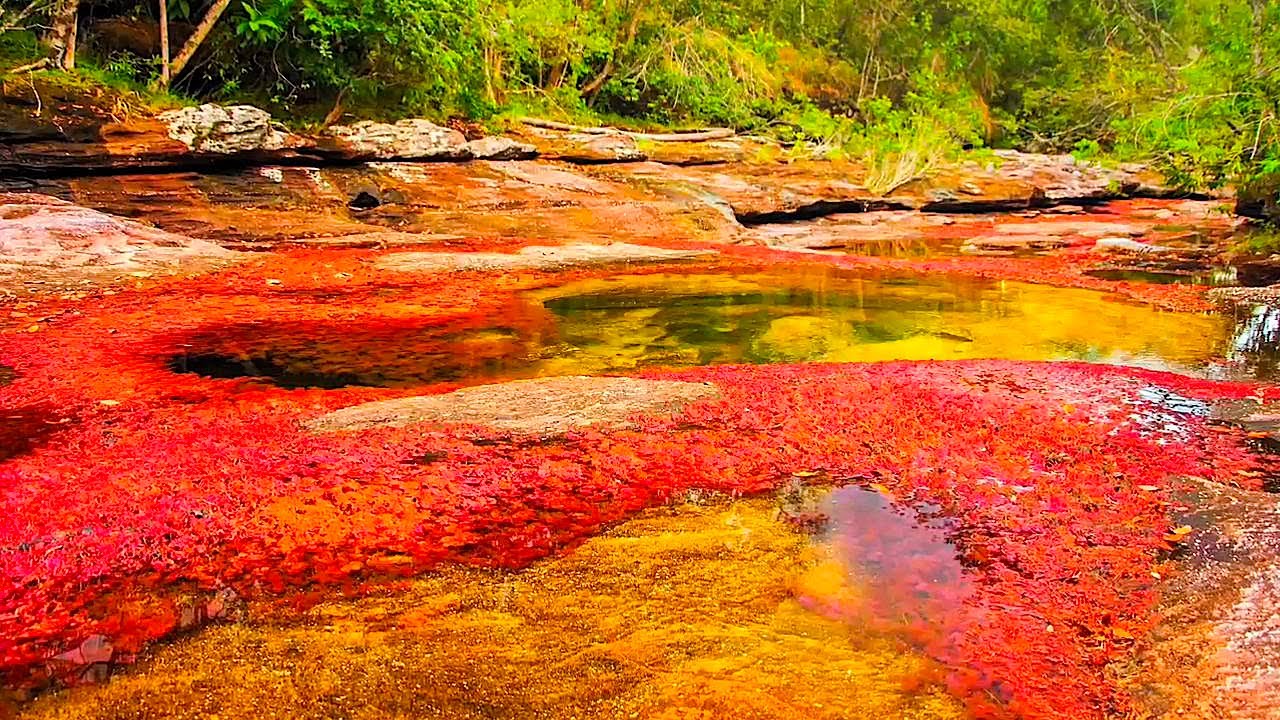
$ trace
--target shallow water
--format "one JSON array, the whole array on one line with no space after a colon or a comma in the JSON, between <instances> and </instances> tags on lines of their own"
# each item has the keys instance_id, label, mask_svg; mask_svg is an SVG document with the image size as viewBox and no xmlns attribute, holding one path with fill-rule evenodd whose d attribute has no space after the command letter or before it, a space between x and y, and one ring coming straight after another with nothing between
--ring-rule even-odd
<instances>
[{"instance_id":1,"label":"shallow water","mask_svg":"<svg viewBox=\"0 0 1280 720\"><path fill-rule=\"evenodd\" d=\"M963 631L965 625L978 619L963 606L975 590L974 579L968 575L948 534L951 524L932 507L900 508L892 499L878 491L852 485L832 491L818 506L825 522L819 538L838 568L844 583L861 590L858 602L850 603L816 594L799 596L801 604L824 615L899 636L926 634L941 636Z\"/></svg>"},{"instance_id":2,"label":"shallow water","mask_svg":"<svg viewBox=\"0 0 1280 720\"><path fill-rule=\"evenodd\" d=\"M609 372L651 365L699 365L721 363L828 362L994 358L1024 360L1081 360L1189 372L1245 372L1249 349L1232 345L1233 321L1219 316L1169 312L1117 300L1103 293L1012 282L948 277L844 277L831 273L792 274L619 276L556 288L536 295L557 317L558 336L572 348L541 364L543 369L570 364Z\"/></svg>"},{"instance_id":3,"label":"shallow water","mask_svg":"<svg viewBox=\"0 0 1280 720\"><path fill-rule=\"evenodd\" d=\"M528 292L502 315L484 319L480 327L405 326L375 329L345 326L231 326L208 328L187 352L169 360L173 370L215 377L258 377L286 387L411 386L443 382L467 383L526 377L627 372L650 367L687 367L713 364L977 359L1074 360L1134 366L1219 377L1276 377L1280 333L1273 313L1262 311L1237 317L1164 311L1097 292L1022 283L941 276L915 277L859 276L821 269L764 273L616 275Z\"/></svg>"},{"instance_id":4,"label":"shallow water","mask_svg":"<svg viewBox=\"0 0 1280 720\"><path fill-rule=\"evenodd\" d=\"M716 510L689 509L696 523L650 515L566 555L517 574L461 573L421 581L411 597L324 606L306 622L221 628L160 652L154 664L100 688L82 691L68 704L37 705L32 717L144 717L176 696L227 710L227 717L251 717L262 704L279 703L280 717L374 708L418 717L562 717L565 706L582 717L959 717L965 711L941 690L935 665L952 665L948 647L984 617L968 603L974 588L943 521L927 507L900 508L880 493L850 488L834 492L816 507L825 522L816 542L777 521L780 513L759 498ZM967 278L862 276L823 269L757 273L617 275L527 292L501 313L445 328L429 319L386 326L256 324L205 328L186 354L171 359L173 370L227 378L254 377L289 387L398 386L714 364L993 358L1086 360L1215 375L1275 374L1280 321L1272 311L1240 317L1167 312L1089 291ZM1153 398L1173 414L1202 414L1196 402L1168 394ZM298 673L282 696L281 673ZM998 684L986 691L1003 703Z\"/></svg>"},{"instance_id":5,"label":"shallow water","mask_svg":"<svg viewBox=\"0 0 1280 720\"><path fill-rule=\"evenodd\" d=\"M457 568L414 581L393 594L323 602L298 620L273 618L271 611L251 612L251 622L212 628L158 649L149 660L107 683L37 700L23 717L65 720L173 717L175 702L199 717L292 719L306 717L394 718L708 718L841 720L902 718L957 720L968 716L962 703L942 688L937 661L903 643L900 633L859 631L845 617L808 609L814 601L852 611L851 599L870 596L907 576L899 569L889 585L844 574L846 557L780 521L773 499L758 498L708 506L688 504L651 510L570 552L516 573ZM902 519L887 508L866 507L862 517L893 524ZM843 517L844 501L834 501L833 517ZM855 528L833 532L853 542Z\"/></svg>"}]
</instances>

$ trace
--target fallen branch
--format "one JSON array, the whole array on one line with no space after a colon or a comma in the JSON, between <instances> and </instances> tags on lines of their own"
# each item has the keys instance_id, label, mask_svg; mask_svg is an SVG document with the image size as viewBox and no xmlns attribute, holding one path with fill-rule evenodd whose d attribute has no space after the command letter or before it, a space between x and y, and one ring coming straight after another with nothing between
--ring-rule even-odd
<instances>
[{"instance_id":1,"label":"fallen branch","mask_svg":"<svg viewBox=\"0 0 1280 720\"><path fill-rule=\"evenodd\" d=\"M698 131L670 133L648 133L627 131L614 128L581 126L536 118L524 117L519 121L529 126L566 132L576 132L599 135L619 134L637 139L661 142L699 142L734 137L737 132L730 128L715 128Z\"/></svg>"},{"instance_id":2,"label":"fallen branch","mask_svg":"<svg viewBox=\"0 0 1280 720\"><path fill-rule=\"evenodd\" d=\"M32 0L29 4L22 9L9 13L7 18L4 13L0 11L0 18L3 18L3 24L0 24L0 33L18 30L22 30L29 29L21 24L37 11L41 9L45 0Z\"/></svg>"},{"instance_id":3,"label":"fallen branch","mask_svg":"<svg viewBox=\"0 0 1280 720\"><path fill-rule=\"evenodd\" d=\"M4 71L0 74L13 75L44 69L48 67L52 64L52 59L47 57L36 61Z\"/></svg>"}]
</instances>

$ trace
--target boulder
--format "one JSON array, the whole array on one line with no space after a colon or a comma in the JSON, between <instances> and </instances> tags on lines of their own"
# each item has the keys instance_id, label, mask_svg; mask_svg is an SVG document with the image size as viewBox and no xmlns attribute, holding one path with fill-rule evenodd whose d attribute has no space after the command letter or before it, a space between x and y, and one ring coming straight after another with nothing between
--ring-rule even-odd
<instances>
[{"instance_id":1,"label":"boulder","mask_svg":"<svg viewBox=\"0 0 1280 720\"><path fill-rule=\"evenodd\" d=\"M472 157L478 160L521 160L532 159L538 155L537 148L531 144L519 142L509 138L494 136L488 136L466 142L466 146Z\"/></svg>"},{"instance_id":2,"label":"boulder","mask_svg":"<svg viewBox=\"0 0 1280 720\"><path fill-rule=\"evenodd\" d=\"M326 148L352 159L415 160L466 160L474 156L464 135L458 131L437 125L426 119L404 119L393 124L369 121L362 121L349 126L339 125L330 127L326 138L332 141L333 148Z\"/></svg>"},{"instance_id":3,"label":"boulder","mask_svg":"<svg viewBox=\"0 0 1280 720\"><path fill-rule=\"evenodd\" d=\"M182 143L194 152L213 154L253 153L280 150L295 144L288 134L277 129L272 123L270 114L264 110L248 105L224 106L204 104L161 113L158 119L167 126L169 137Z\"/></svg>"}]
</instances>

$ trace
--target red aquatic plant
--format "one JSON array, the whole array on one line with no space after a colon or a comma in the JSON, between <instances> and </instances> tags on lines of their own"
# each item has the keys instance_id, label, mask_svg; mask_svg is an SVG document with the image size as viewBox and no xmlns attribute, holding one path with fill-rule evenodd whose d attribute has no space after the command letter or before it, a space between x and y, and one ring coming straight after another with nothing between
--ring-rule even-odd
<instances>
[{"instance_id":1,"label":"red aquatic plant","mask_svg":"<svg viewBox=\"0 0 1280 720\"><path fill-rule=\"evenodd\" d=\"M125 661L149 642L188 624L180 593L260 595L367 577L406 576L452 562L518 568L581 542L607 525L696 489L740 495L776 490L799 470L843 483L880 485L900 503L929 505L946 518L972 588L954 622L915 627L906 637L950 668L948 685L982 717L1098 717L1124 709L1127 700L1102 669L1130 652L1151 624L1175 478L1190 475L1251 484L1259 463L1232 434L1210 433L1195 401L1260 394L1256 387L1084 364L981 362L699 368L650 376L715 383L721 394L668 418L637 418L633 429L584 429L544 443L472 427L432 426L314 435L302 423L325 412L357 402L454 387L288 389L252 380L212 379L173 372L170 361L196 339L224 342L226 354L243 353L256 328L297 328L284 344L296 354L309 327L347 328L354 347L376 353L387 329L428 329L421 349L502 316L514 290L551 282L550 276L437 275L425 278L376 271L356 254L330 253L270 260L199 280L159 282L90 303L70 301L35 333L14 326L0 336L0 362L16 369L17 381L0 388L0 405L26 414L33 407L53 430L0 463L0 668L10 683L83 675L82 665ZM201 335L231 316L241 324L232 339ZM512 323L516 337L543 326L536 313ZM1170 410L1170 392L1184 402Z\"/></svg>"}]
</instances>

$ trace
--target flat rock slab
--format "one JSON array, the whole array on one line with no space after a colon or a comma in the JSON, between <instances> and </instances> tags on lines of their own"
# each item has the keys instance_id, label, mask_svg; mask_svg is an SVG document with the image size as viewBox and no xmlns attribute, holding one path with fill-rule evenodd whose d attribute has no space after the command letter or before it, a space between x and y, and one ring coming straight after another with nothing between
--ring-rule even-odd
<instances>
[{"instance_id":1,"label":"flat rock slab","mask_svg":"<svg viewBox=\"0 0 1280 720\"><path fill-rule=\"evenodd\" d=\"M103 176L41 180L32 189L98 210L128 217L145 217L150 224L178 234L214 239L226 248L262 250L278 246L299 247L361 244L368 247L445 245L465 251L473 242L487 249L496 245L633 242L641 245L693 240L728 241L738 225L701 199L610 181L578 172L572 166L544 161L474 161L425 163L383 162L327 167L272 166L217 174L198 173ZM379 200L375 207L361 207L356 201L363 192ZM15 189L30 189L32 183L14 184ZM340 237L363 234L370 237L344 240ZM0 190L8 180L0 171Z\"/></svg>"},{"instance_id":2,"label":"flat rock slab","mask_svg":"<svg viewBox=\"0 0 1280 720\"><path fill-rule=\"evenodd\" d=\"M54 271L137 271L179 266L196 261L227 261L238 255L211 242L167 232L129 220L82 207L51 197L35 194L0 193L0 273L7 270L32 271L38 269Z\"/></svg>"},{"instance_id":3,"label":"flat rock slab","mask_svg":"<svg viewBox=\"0 0 1280 720\"><path fill-rule=\"evenodd\" d=\"M306 425L312 432L332 432L403 426L420 423L443 423L476 425L523 434L553 435L588 426L627 427L631 417L637 414L672 414L690 402L719 396L717 389L709 383L699 383L628 378L571 376L517 381L467 388L441 395L419 396L367 403L338 410L310 421Z\"/></svg>"},{"instance_id":4,"label":"flat rock slab","mask_svg":"<svg viewBox=\"0 0 1280 720\"><path fill-rule=\"evenodd\" d=\"M404 252L385 255L376 262L377 267L396 271L436 272L502 270L546 270L566 267L631 262L660 262L691 259L714 252L701 250L677 250L625 243L614 243L606 245L576 244L557 246L529 246L512 253L482 252Z\"/></svg>"},{"instance_id":5,"label":"flat rock slab","mask_svg":"<svg viewBox=\"0 0 1280 720\"><path fill-rule=\"evenodd\" d=\"M1153 644L1144 651L1139 698L1144 706L1143 717L1184 717L1250 720L1280 717L1280 625L1280 608L1280 505L1275 494L1244 490L1197 479L1187 479L1189 487L1176 498L1177 521L1194 528L1179 552L1178 570L1163 589L1161 606L1162 626L1155 632ZM1247 402L1226 412L1246 410Z\"/></svg>"}]
</instances>

